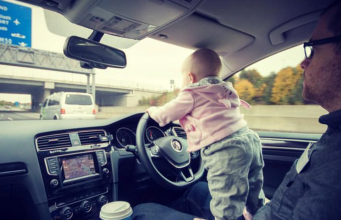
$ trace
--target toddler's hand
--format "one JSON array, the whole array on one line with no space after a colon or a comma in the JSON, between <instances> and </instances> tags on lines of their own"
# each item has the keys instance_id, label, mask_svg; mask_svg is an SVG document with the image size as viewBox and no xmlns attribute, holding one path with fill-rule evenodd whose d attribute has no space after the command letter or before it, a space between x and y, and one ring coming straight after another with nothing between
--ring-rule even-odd
<instances>
[{"instance_id":1,"label":"toddler's hand","mask_svg":"<svg viewBox=\"0 0 341 220\"><path fill-rule=\"evenodd\" d=\"M246 220L252 220L253 216L253 215L249 213L246 209L245 207L243 211L243 215L245 219Z\"/></svg>"},{"instance_id":2,"label":"toddler's hand","mask_svg":"<svg viewBox=\"0 0 341 220\"><path fill-rule=\"evenodd\" d=\"M149 107L145 112L149 113L149 116L152 112L153 111L158 107L153 106L151 107Z\"/></svg>"}]
</instances>

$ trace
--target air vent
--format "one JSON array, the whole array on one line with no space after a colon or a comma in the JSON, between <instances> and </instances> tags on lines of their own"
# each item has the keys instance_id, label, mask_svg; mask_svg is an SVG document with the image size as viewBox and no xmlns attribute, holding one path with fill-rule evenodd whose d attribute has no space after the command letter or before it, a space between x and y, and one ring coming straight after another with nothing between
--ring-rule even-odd
<instances>
[{"instance_id":1,"label":"air vent","mask_svg":"<svg viewBox=\"0 0 341 220\"><path fill-rule=\"evenodd\" d=\"M40 137L37 140L37 146L39 150L47 150L56 149L60 148L71 147L71 142L69 136L69 134L65 133L63 134L59 134L51 135Z\"/></svg>"},{"instance_id":2,"label":"air vent","mask_svg":"<svg viewBox=\"0 0 341 220\"><path fill-rule=\"evenodd\" d=\"M81 142L81 145L88 145L92 144L103 143L99 138L99 135L105 136L105 132L102 130L92 130L90 131L79 132L78 134Z\"/></svg>"},{"instance_id":3,"label":"air vent","mask_svg":"<svg viewBox=\"0 0 341 220\"><path fill-rule=\"evenodd\" d=\"M187 137L185 131L180 127L173 127L173 133L175 133L175 135L179 137L184 138L186 139Z\"/></svg>"}]
</instances>

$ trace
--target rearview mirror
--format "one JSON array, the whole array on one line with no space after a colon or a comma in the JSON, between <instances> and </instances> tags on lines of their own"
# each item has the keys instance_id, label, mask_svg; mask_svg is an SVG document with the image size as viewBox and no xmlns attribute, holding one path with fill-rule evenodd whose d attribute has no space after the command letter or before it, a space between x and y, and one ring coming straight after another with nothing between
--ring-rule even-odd
<instances>
[{"instance_id":1,"label":"rearview mirror","mask_svg":"<svg viewBox=\"0 0 341 220\"><path fill-rule=\"evenodd\" d=\"M98 68L104 69L107 67L122 68L126 67L126 57L124 52L118 49L87 39L81 38L76 36L68 37L64 45L64 53L67 57L85 62L89 64L93 67Z\"/></svg>"}]
</instances>

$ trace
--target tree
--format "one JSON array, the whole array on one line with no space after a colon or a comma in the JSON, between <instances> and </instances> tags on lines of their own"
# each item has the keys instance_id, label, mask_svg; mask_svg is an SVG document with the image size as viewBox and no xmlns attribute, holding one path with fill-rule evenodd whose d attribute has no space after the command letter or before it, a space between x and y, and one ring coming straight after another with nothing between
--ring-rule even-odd
<instances>
[{"instance_id":1,"label":"tree","mask_svg":"<svg viewBox=\"0 0 341 220\"><path fill-rule=\"evenodd\" d=\"M236 75L234 75L230 77L225 81L231 82L234 86L237 81L238 81L238 77Z\"/></svg>"},{"instance_id":2,"label":"tree","mask_svg":"<svg viewBox=\"0 0 341 220\"><path fill-rule=\"evenodd\" d=\"M242 70L239 77L241 78L239 79L245 79L252 83L255 88L260 88L262 85L262 78L263 78L259 72L255 69L252 69L248 70Z\"/></svg>"},{"instance_id":3,"label":"tree","mask_svg":"<svg viewBox=\"0 0 341 220\"><path fill-rule=\"evenodd\" d=\"M296 82L295 86L289 98L289 104L295 104L293 105L303 104L302 89L303 91L303 73L304 71L299 64L293 69L294 74L294 78Z\"/></svg>"},{"instance_id":4,"label":"tree","mask_svg":"<svg viewBox=\"0 0 341 220\"><path fill-rule=\"evenodd\" d=\"M245 79L242 79L235 84L235 88L238 93L240 98L246 101L251 103L253 98L254 98L256 92L254 87L251 82Z\"/></svg>"},{"instance_id":5,"label":"tree","mask_svg":"<svg viewBox=\"0 0 341 220\"><path fill-rule=\"evenodd\" d=\"M149 104L149 99L145 97L141 97L143 98L138 101L138 102L140 106L148 106Z\"/></svg>"},{"instance_id":6,"label":"tree","mask_svg":"<svg viewBox=\"0 0 341 220\"><path fill-rule=\"evenodd\" d=\"M154 96L147 98L143 97L140 101L139 99L139 105L144 106L161 106L172 100L177 96L180 91L180 89L175 89L174 91L170 92L165 92L160 95L156 97Z\"/></svg>"},{"instance_id":7,"label":"tree","mask_svg":"<svg viewBox=\"0 0 341 220\"><path fill-rule=\"evenodd\" d=\"M263 78L263 82L266 86L265 90L264 88L263 96L262 100L266 103L264 104L273 104L273 102L271 102L272 90L274 82L276 77L276 73L274 72L273 72L268 76Z\"/></svg>"},{"instance_id":8,"label":"tree","mask_svg":"<svg viewBox=\"0 0 341 220\"><path fill-rule=\"evenodd\" d=\"M254 101L258 103L263 103L264 101L264 94L265 90L267 87L267 86L264 82L259 88L255 88L255 92Z\"/></svg>"},{"instance_id":9,"label":"tree","mask_svg":"<svg viewBox=\"0 0 341 220\"><path fill-rule=\"evenodd\" d=\"M289 67L288 67L279 71L275 79L275 80L272 91L271 101L276 104L290 104L289 102L290 96L292 93L296 85L298 79L294 74L293 68Z\"/></svg>"}]
</instances>

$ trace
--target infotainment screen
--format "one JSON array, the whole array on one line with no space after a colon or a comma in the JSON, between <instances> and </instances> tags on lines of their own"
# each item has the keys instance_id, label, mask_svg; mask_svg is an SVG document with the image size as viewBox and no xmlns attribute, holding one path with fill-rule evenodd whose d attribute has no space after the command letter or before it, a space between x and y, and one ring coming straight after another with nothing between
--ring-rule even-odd
<instances>
[{"instance_id":1,"label":"infotainment screen","mask_svg":"<svg viewBox=\"0 0 341 220\"><path fill-rule=\"evenodd\" d=\"M93 156L92 154L87 154L85 155L81 155L72 157L62 158L62 164L64 171L65 180L75 179L76 178L85 177L90 175L97 174L96 173Z\"/></svg>"}]
</instances>

